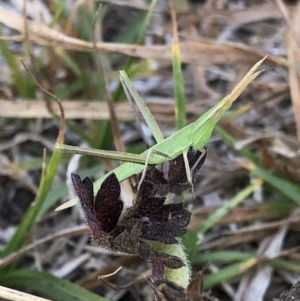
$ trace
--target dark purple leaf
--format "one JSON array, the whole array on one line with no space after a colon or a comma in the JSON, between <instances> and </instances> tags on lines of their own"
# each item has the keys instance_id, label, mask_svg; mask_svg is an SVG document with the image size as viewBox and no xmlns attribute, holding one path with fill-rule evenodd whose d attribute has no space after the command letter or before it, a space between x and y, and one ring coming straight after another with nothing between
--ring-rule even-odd
<instances>
[{"instance_id":1,"label":"dark purple leaf","mask_svg":"<svg viewBox=\"0 0 300 301\"><path fill-rule=\"evenodd\" d=\"M94 213L93 208L93 203L94 199L93 192L93 184L90 178L87 177L82 180L81 180L80 176L72 172L71 177L74 188L75 191L78 197L84 214L88 225L90 228L92 232L93 236L98 236L101 230L101 225L100 221L97 220L97 218Z\"/></svg>"},{"instance_id":2,"label":"dark purple leaf","mask_svg":"<svg viewBox=\"0 0 300 301\"><path fill-rule=\"evenodd\" d=\"M169 203L171 204L166 204L161 207L160 210L153 211L156 216L155 220L156 219L162 221L166 221L170 219L171 214L175 213L173 212L181 211L183 208L183 203Z\"/></svg>"},{"instance_id":3,"label":"dark purple leaf","mask_svg":"<svg viewBox=\"0 0 300 301\"><path fill-rule=\"evenodd\" d=\"M153 258L151 262L152 264L152 279L155 280L162 280L164 277L164 266L162 261L158 258Z\"/></svg>"},{"instance_id":4,"label":"dark purple leaf","mask_svg":"<svg viewBox=\"0 0 300 301\"><path fill-rule=\"evenodd\" d=\"M183 209L177 211L173 211L171 214L171 219L177 226L178 227L184 228L185 227L189 224L191 217L191 212L188 210L184 208L181 208ZM170 203L169 205L171 205Z\"/></svg>"},{"instance_id":5,"label":"dark purple leaf","mask_svg":"<svg viewBox=\"0 0 300 301\"><path fill-rule=\"evenodd\" d=\"M170 192L170 186L168 182L165 177L164 173L160 170L155 167L151 167L147 172L144 181L148 181L152 183L153 183L154 187L155 187L156 195L164 197ZM138 178L138 182L140 180L139 176Z\"/></svg>"},{"instance_id":6,"label":"dark purple leaf","mask_svg":"<svg viewBox=\"0 0 300 301\"><path fill-rule=\"evenodd\" d=\"M177 244L178 242L175 238L174 236L178 236L183 234L186 232L184 231L176 231L175 234L171 226L171 230L166 223L167 222L150 221L149 221L142 224L141 233L141 237L148 240L152 240L161 242L167 244ZM176 227L175 225L175 229L177 229Z\"/></svg>"},{"instance_id":7,"label":"dark purple leaf","mask_svg":"<svg viewBox=\"0 0 300 301\"><path fill-rule=\"evenodd\" d=\"M138 255L142 258L152 263L152 259L160 259L166 267L176 269L184 266L184 264L180 258L167 254L157 251L150 245L142 239L135 237L131 235L127 231L123 231L119 236L114 239L114 245L112 249L116 251L125 252L134 255Z\"/></svg>"},{"instance_id":8,"label":"dark purple leaf","mask_svg":"<svg viewBox=\"0 0 300 301\"><path fill-rule=\"evenodd\" d=\"M181 155L167 163L169 164L167 173L165 174L161 171L155 167L150 168L147 172L144 181L151 182L154 186L157 195L164 197L169 193L172 193L176 195L180 195L186 190L190 188L191 186L187 178L185 165L183 155ZM195 176L205 162L207 151L202 157L202 152L194 148L190 147L188 151L187 156L189 164L191 171L192 181L195 182ZM136 180L140 181L140 176L138 176Z\"/></svg>"},{"instance_id":9,"label":"dark purple leaf","mask_svg":"<svg viewBox=\"0 0 300 301\"><path fill-rule=\"evenodd\" d=\"M76 193L80 201L85 217L94 237L99 236L101 231L107 232L108 233L114 229L117 224L119 218L123 208L123 202L119 200L120 190L120 185L114 173L111 173L103 182L95 198L93 195L93 184L90 178L86 177L82 181L79 175L75 174L71 175L73 185Z\"/></svg>"},{"instance_id":10,"label":"dark purple leaf","mask_svg":"<svg viewBox=\"0 0 300 301\"><path fill-rule=\"evenodd\" d=\"M162 279L158 280L153 280L152 285L154 292L156 301L188 301L184 288L170 281Z\"/></svg>"},{"instance_id":11,"label":"dark purple leaf","mask_svg":"<svg viewBox=\"0 0 300 301\"><path fill-rule=\"evenodd\" d=\"M115 228L117 224L123 208L123 202L119 199L120 193L120 185L118 180L114 173L110 173L107 177L103 182L100 189L96 195L94 203L94 212L97 220L101 222L101 227L102 231L109 233L111 231Z\"/></svg>"},{"instance_id":12,"label":"dark purple leaf","mask_svg":"<svg viewBox=\"0 0 300 301\"><path fill-rule=\"evenodd\" d=\"M92 213L94 195L93 197L93 184L90 178L87 177L82 180L81 180L80 176L72 172L71 177L75 192L80 200L82 207L89 209Z\"/></svg>"},{"instance_id":13,"label":"dark purple leaf","mask_svg":"<svg viewBox=\"0 0 300 301\"><path fill-rule=\"evenodd\" d=\"M297 280L297 281L293 287L288 291L281 293L279 301L296 301L300 300L300 280Z\"/></svg>"},{"instance_id":14,"label":"dark purple leaf","mask_svg":"<svg viewBox=\"0 0 300 301\"><path fill-rule=\"evenodd\" d=\"M210 295L210 294L203 292L203 276L201 272L196 274L192 279L186 290L182 287L168 280L156 278L153 277L153 279L151 283L155 293L156 301L219 301L216 297ZM288 300L294 300L293 298Z\"/></svg>"},{"instance_id":15,"label":"dark purple leaf","mask_svg":"<svg viewBox=\"0 0 300 301\"><path fill-rule=\"evenodd\" d=\"M172 213L171 218L165 221L161 221L157 220L152 216L149 217L148 220L144 220L140 228L140 233L141 231L140 237L144 238L148 240L155 240L163 243L170 244L175 244L179 242L174 238L180 236L186 233L186 227L190 220L191 213L187 209L182 208L182 210L177 212Z\"/></svg>"},{"instance_id":16,"label":"dark purple leaf","mask_svg":"<svg viewBox=\"0 0 300 301\"><path fill-rule=\"evenodd\" d=\"M153 197L156 193L155 186L153 183L145 180L142 184L134 205L126 210L121 221L121 225L128 230L128 232L135 237L139 237L148 240L157 241L168 244L174 244L178 243L177 239L175 238L186 233L186 227L190 220L191 213L183 207L182 203L175 204L173 203L164 205L165 197Z\"/></svg>"},{"instance_id":17,"label":"dark purple leaf","mask_svg":"<svg viewBox=\"0 0 300 301\"><path fill-rule=\"evenodd\" d=\"M169 268L176 269L185 265L180 258L156 250L143 239L147 238L168 243L178 243L174 237L183 233L184 229L178 228L173 224L176 217L183 209L182 205L179 206L175 204L164 205L165 198L155 198L156 193L152 183L145 182L142 186L136 201L133 207L129 208L120 221L118 222L123 206L123 202L119 199L120 191L120 186L115 174L111 173L102 184L95 198L93 196L93 186L92 181L88 178L81 180L78 175L72 173L72 179L75 190L80 200L88 224L92 231L94 243L111 250L121 252L137 255L151 263L158 262Z\"/></svg>"},{"instance_id":18,"label":"dark purple leaf","mask_svg":"<svg viewBox=\"0 0 300 301\"><path fill-rule=\"evenodd\" d=\"M162 206L164 204L165 198L159 197L154 197L155 193L156 195L156 191L154 188L154 184L151 182L144 180L139 191L136 199L132 207L128 208L127 209L123 216L124 221L125 220L132 219L132 218L137 219L149 216L152 213L159 210Z\"/></svg>"}]
</instances>

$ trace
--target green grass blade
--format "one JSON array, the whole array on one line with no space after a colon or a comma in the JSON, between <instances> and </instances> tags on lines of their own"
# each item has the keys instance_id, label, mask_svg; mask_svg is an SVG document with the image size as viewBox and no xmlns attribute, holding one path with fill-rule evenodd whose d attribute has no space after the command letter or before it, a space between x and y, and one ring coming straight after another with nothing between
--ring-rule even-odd
<instances>
[{"instance_id":1,"label":"green grass blade","mask_svg":"<svg viewBox=\"0 0 300 301\"><path fill-rule=\"evenodd\" d=\"M145 17L137 38L136 43L137 44L139 45L143 43L143 40L150 21L151 17L153 13L153 10L157 2L157 0L152 0L147 13ZM120 82L117 87L114 93L113 98L117 101L118 101L122 98L123 92L121 82ZM131 67L134 61L134 57L130 56L127 60L124 67L125 72L129 74L130 72ZM123 39L122 42L124 42Z\"/></svg>"},{"instance_id":2,"label":"green grass blade","mask_svg":"<svg viewBox=\"0 0 300 301\"><path fill-rule=\"evenodd\" d=\"M240 261L240 262L231 264L225 267L220 269L218 272L205 276L204 285L206 289L213 286L217 285L241 274L247 270L251 267L259 263L263 262L274 267L281 268L298 273L300 273L300 264L296 262L280 258L268 259L258 254L249 252L229 251L211 251L199 254L197 258L194 263L197 264L206 264L212 262L224 263L229 262Z\"/></svg>"},{"instance_id":3,"label":"green grass blade","mask_svg":"<svg viewBox=\"0 0 300 301\"><path fill-rule=\"evenodd\" d=\"M222 263L240 261L248 260L252 258L257 256L257 254L248 252L234 251L210 251L208 252L203 252L197 256L197 257L194 262L194 264L203 264L211 262L215 262Z\"/></svg>"},{"instance_id":4,"label":"green grass blade","mask_svg":"<svg viewBox=\"0 0 300 301\"><path fill-rule=\"evenodd\" d=\"M145 38L146 31L150 22L150 20L152 16L155 5L156 7L157 0L152 0L150 4L146 15L144 21L142 25L139 33L137 39L136 43L138 44L142 44L143 42L144 36Z\"/></svg>"},{"instance_id":5,"label":"green grass blade","mask_svg":"<svg viewBox=\"0 0 300 301\"><path fill-rule=\"evenodd\" d=\"M64 1L58 1L60 2L56 3L53 17L50 24L49 25L50 28L54 28L54 26L58 24L59 20L63 15L63 13L66 7L66 4L67 0L62 0Z\"/></svg>"},{"instance_id":6,"label":"green grass blade","mask_svg":"<svg viewBox=\"0 0 300 301\"><path fill-rule=\"evenodd\" d=\"M257 259L255 258L250 258L250 259L238 263L232 264L223 268L216 272L208 275L204 277L204 284L203 282L204 289L207 289L228 280L241 274L245 272L250 269L253 265L257 264Z\"/></svg>"},{"instance_id":7,"label":"green grass blade","mask_svg":"<svg viewBox=\"0 0 300 301\"><path fill-rule=\"evenodd\" d=\"M81 73L81 71L80 67L76 61L66 52L62 50L56 52L58 56L71 71L78 77L80 77Z\"/></svg>"},{"instance_id":8,"label":"green grass blade","mask_svg":"<svg viewBox=\"0 0 300 301\"><path fill-rule=\"evenodd\" d=\"M237 151L244 156L253 162L250 164L246 164L245 167L251 171L252 175L264 179L264 181L271 185L276 191L278 191L292 200L299 205L300 203L300 186L292 182L277 175L272 173L266 169L258 165L258 158L253 155L248 149L244 148ZM236 139L219 126L217 126L216 129L217 133L221 136L223 140L231 146L234 146Z\"/></svg>"},{"instance_id":9,"label":"green grass blade","mask_svg":"<svg viewBox=\"0 0 300 301\"><path fill-rule=\"evenodd\" d=\"M92 301L110 301L105 298L91 292L81 287L66 280L58 278L48 273L33 270L25 269L20 269L18 270L9 272L0 276L0 281L1 285L9 287L21 287L33 290L54 300L75 301L81 301L85 300Z\"/></svg>"},{"instance_id":10,"label":"green grass blade","mask_svg":"<svg viewBox=\"0 0 300 301\"><path fill-rule=\"evenodd\" d=\"M242 190L234 197L230 200L226 202L206 219L198 228L192 231L190 230L183 238L186 248L190 258L191 264L195 264L196 260L198 256L198 247L202 240L204 233L208 230L215 224L224 216L228 213L248 196L255 191L258 187L262 185L262 181L258 179L253 183Z\"/></svg>"},{"instance_id":11,"label":"green grass blade","mask_svg":"<svg viewBox=\"0 0 300 301\"><path fill-rule=\"evenodd\" d=\"M55 187L55 190L52 190L47 196L41 208L38 213L37 217L37 221L38 220L52 207L60 200L64 198L68 193L68 189L66 184L64 183L62 183Z\"/></svg>"},{"instance_id":12,"label":"green grass blade","mask_svg":"<svg viewBox=\"0 0 300 301\"><path fill-rule=\"evenodd\" d=\"M244 200L252 193L261 186L263 182L261 179L257 179L251 184L242 190L234 197L230 200L226 202L212 214L195 230L193 231L197 233L198 238L200 237L198 236L203 236L206 231L208 230L227 214L235 207Z\"/></svg>"},{"instance_id":13,"label":"green grass blade","mask_svg":"<svg viewBox=\"0 0 300 301\"><path fill-rule=\"evenodd\" d=\"M300 265L298 261L294 261L286 260L281 258L278 258L271 260L270 263L272 266L279 268L284 269L300 274Z\"/></svg>"},{"instance_id":14,"label":"green grass blade","mask_svg":"<svg viewBox=\"0 0 300 301\"><path fill-rule=\"evenodd\" d=\"M0 50L6 62L10 69L11 79L12 77L13 82L17 89L20 96L24 98L28 97L28 94L27 83L25 79L25 76L20 70L19 64L16 57L10 49L8 45L9 41L1 40L0 38ZM0 35L2 35L2 28L0 25Z\"/></svg>"},{"instance_id":15,"label":"green grass blade","mask_svg":"<svg viewBox=\"0 0 300 301\"><path fill-rule=\"evenodd\" d=\"M247 253L227 251L219 252L213 252L204 254L199 263L206 263L214 261L225 262L231 259L234 261L237 260L243 260L237 263L231 264L223 268L216 272L211 274L204 277L204 288L207 289L214 286L238 276L245 272L250 268L262 262L273 267L282 268L293 272L300 273L300 264L294 261L285 260L281 258L269 259L254 253ZM233 258L236 257L236 259Z\"/></svg>"},{"instance_id":16,"label":"green grass blade","mask_svg":"<svg viewBox=\"0 0 300 301\"><path fill-rule=\"evenodd\" d=\"M27 210L24 216L18 226L14 234L1 253L3 257L17 250L24 242L25 237L31 229L34 224L45 201L50 191L56 171L60 162L61 154L58 150L54 149L53 153L50 160L48 167L45 173L42 177L40 185L35 199Z\"/></svg>"},{"instance_id":17,"label":"green grass blade","mask_svg":"<svg viewBox=\"0 0 300 301\"><path fill-rule=\"evenodd\" d=\"M292 200L298 205L300 205L300 186L291 182L291 181L282 178L274 174L273 174L266 169L257 165L252 165L251 163L251 174L264 179L266 183L270 184L275 189L288 197Z\"/></svg>"},{"instance_id":18,"label":"green grass blade","mask_svg":"<svg viewBox=\"0 0 300 301\"><path fill-rule=\"evenodd\" d=\"M172 57L173 77L174 83L175 105L175 109L176 129L178 130L182 128L186 125L186 102L185 98L184 81L182 72L181 65L180 51L179 44L174 44L172 47Z\"/></svg>"},{"instance_id":19,"label":"green grass blade","mask_svg":"<svg viewBox=\"0 0 300 301\"><path fill-rule=\"evenodd\" d=\"M225 130L224 129L221 125L217 125L216 124L215 131L229 146L234 147L235 144L237 140ZM239 149L238 151L242 156L247 158L256 163L258 162L258 158L252 152L246 148L241 148L243 149Z\"/></svg>"},{"instance_id":20,"label":"green grass blade","mask_svg":"<svg viewBox=\"0 0 300 301\"><path fill-rule=\"evenodd\" d=\"M181 59L180 46L179 42L177 25L176 14L172 1L169 1L170 6L172 23L173 31L172 57L172 66L174 86L175 104L175 111L176 129L179 130L184 127L187 123L186 118L186 102L185 97L184 80L182 72Z\"/></svg>"}]
</instances>

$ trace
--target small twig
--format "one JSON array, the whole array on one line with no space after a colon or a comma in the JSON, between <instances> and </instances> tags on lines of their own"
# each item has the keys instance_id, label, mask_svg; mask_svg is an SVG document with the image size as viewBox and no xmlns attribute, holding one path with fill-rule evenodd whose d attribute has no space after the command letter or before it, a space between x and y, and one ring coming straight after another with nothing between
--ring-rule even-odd
<instances>
[{"instance_id":1,"label":"small twig","mask_svg":"<svg viewBox=\"0 0 300 301\"><path fill-rule=\"evenodd\" d=\"M0 297L6 299L4 300L21 301L52 301L49 299L47 299L24 293L23 292L11 289L1 286L0 287Z\"/></svg>"},{"instance_id":2,"label":"small twig","mask_svg":"<svg viewBox=\"0 0 300 301\"><path fill-rule=\"evenodd\" d=\"M24 0L22 14L23 14L24 26L24 40L25 46L27 49L27 51L32 71L33 76L36 78L42 77L41 73L37 70L35 62L35 58L33 54L31 40L30 42L29 33L29 21L27 17L27 0ZM45 97L46 108L47 108L50 113L50 114L54 115L55 113L51 105L51 103L48 97ZM44 97L48 95L44 93Z\"/></svg>"},{"instance_id":3,"label":"small twig","mask_svg":"<svg viewBox=\"0 0 300 301\"><path fill-rule=\"evenodd\" d=\"M25 45L27 49L28 54L32 68L34 68L35 64L34 63L34 58L32 54L32 49L29 37L28 23L27 14L27 0L24 0L22 14L23 14L24 24L24 39Z\"/></svg>"},{"instance_id":4,"label":"small twig","mask_svg":"<svg viewBox=\"0 0 300 301\"><path fill-rule=\"evenodd\" d=\"M74 227L60 231L54 234L49 235L43 238L37 240L31 244L28 245L17 251L12 253L4 258L0 259L0 267L2 268L10 264L34 248L40 245L53 240L60 237L69 236L77 236L88 233L91 231L85 226L76 226L78 227Z\"/></svg>"},{"instance_id":5,"label":"small twig","mask_svg":"<svg viewBox=\"0 0 300 301\"><path fill-rule=\"evenodd\" d=\"M135 279L123 285L118 285L111 283L104 279L99 279L103 282L109 287L114 290L118 291L119 290L126 289L131 286L141 282L146 281L150 279L152 273L151 270L146 271L148 272L142 274L142 275Z\"/></svg>"},{"instance_id":6,"label":"small twig","mask_svg":"<svg viewBox=\"0 0 300 301\"><path fill-rule=\"evenodd\" d=\"M59 143L63 143L64 139L65 127L65 116L63 107L60 100L53 94L43 87L36 79L27 67L23 61L21 57L20 59L22 64L27 72L35 83L39 88L41 90L47 95L53 99L55 100L59 107L60 111L60 122L59 133L57 138L57 142Z\"/></svg>"},{"instance_id":7,"label":"small twig","mask_svg":"<svg viewBox=\"0 0 300 301\"><path fill-rule=\"evenodd\" d=\"M121 266L113 272L109 274L98 276L98 280L103 280L104 278L108 278L117 274L122 268L122 266Z\"/></svg>"}]
</instances>

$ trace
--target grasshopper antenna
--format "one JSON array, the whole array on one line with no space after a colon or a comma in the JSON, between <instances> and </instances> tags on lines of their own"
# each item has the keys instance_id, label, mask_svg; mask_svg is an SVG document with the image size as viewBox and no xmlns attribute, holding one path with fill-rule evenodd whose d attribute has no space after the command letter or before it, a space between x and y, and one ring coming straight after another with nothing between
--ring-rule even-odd
<instances>
[{"instance_id":1,"label":"grasshopper antenna","mask_svg":"<svg viewBox=\"0 0 300 301\"><path fill-rule=\"evenodd\" d=\"M128 101L130 105L132 111L135 118L135 125L139 132L147 148L150 148L149 140L147 139L144 131L142 127L142 122L136 109L135 104L134 106L134 101L129 92L127 95Z\"/></svg>"}]
</instances>

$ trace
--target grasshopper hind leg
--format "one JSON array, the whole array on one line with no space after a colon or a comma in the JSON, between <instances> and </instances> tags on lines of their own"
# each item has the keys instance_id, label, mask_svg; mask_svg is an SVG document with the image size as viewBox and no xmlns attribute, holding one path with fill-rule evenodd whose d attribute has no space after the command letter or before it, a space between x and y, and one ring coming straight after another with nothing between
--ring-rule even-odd
<instances>
[{"instance_id":1,"label":"grasshopper hind leg","mask_svg":"<svg viewBox=\"0 0 300 301\"><path fill-rule=\"evenodd\" d=\"M183 152L184 164L185 162L186 175L188 183L190 184L193 196L195 199L194 185L193 181L193 177L196 171L197 171L198 165L202 166L202 165L204 162L206 157L207 151L205 147L202 148L197 151L201 152L201 154L194 164L192 165L194 166L190 166L188 155L188 151Z\"/></svg>"},{"instance_id":2,"label":"grasshopper hind leg","mask_svg":"<svg viewBox=\"0 0 300 301\"><path fill-rule=\"evenodd\" d=\"M150 150L152 149L150 149L147 154L147 155L144 168L140 179L137 187L137 191L140 191L141 186L145 178L147 169L149 164L149 159L152 151Z\"/></svg>"},{"instance_id":3,"label":"grasshopper hind leg","mask_svg":"<svg viewBox=\"0 0 300 301\"><path fill-rule=\"evenodd\" d=\"M199 148L199 152L201 152L201 154L197 160L191 168L191 173L193 174L197 168L200 163L202 165L204 163L207 153L207 149L208 148L204 147L200 149ZM203 161L202 164L201 161L203 160Z\"/></svg>"},{"instance_id":4,"label":"grasshopper hind leg","mask_svg":"<svg viewBox=\"0 0 300 301\"><path fill-rule=\"evenodd\" d=\"M188 151L184 151L186 152L183 152L183 157L185 165L186 172L186 176L189 183L190 184L193 196L195 198L194 188L192 176L192 172L190 167L189 164L188 158L187 154L188 156Z\"/></svg>"},{"instance_id":5,"label":"grasshopper hind leg","mask_svg":"<svg viewBox=\"0 0 300 301\"><path fill-rule=\"evenodd\" d=\"M152 153L155 153L162 156L168 158L166 159L170 159L170 157L168 155L158 151L154 150L153 150L150 148L147 154L147 155L144 168L140 179L137 187L137 191L139 191L144 180L146 175L147 169L149 164L149 160Z\"/></svg>"}]
</instances>

